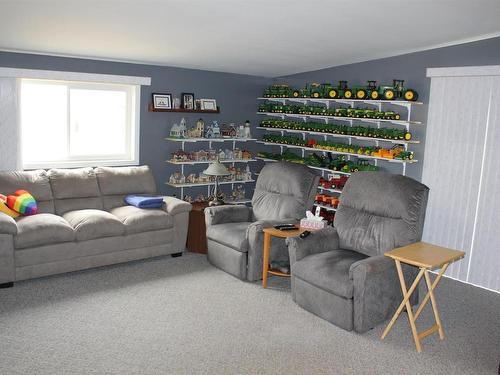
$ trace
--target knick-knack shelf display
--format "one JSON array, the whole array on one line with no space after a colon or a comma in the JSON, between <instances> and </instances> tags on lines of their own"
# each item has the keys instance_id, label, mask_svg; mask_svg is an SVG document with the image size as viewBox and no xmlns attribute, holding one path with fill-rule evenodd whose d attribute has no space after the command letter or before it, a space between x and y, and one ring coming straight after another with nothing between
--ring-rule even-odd
<instances>
[{"instance_id":1,"label":"knick-knack shelf display","mask_svg":"<svg viewBox=\"0 0 500 375\"><path fill-rule=\"evenodd\" d=\"M198 120L194 126L189 127L184 117L179 124L173 124L166 140L180 144L180 148L171 154L170 159L166 160L167 163L180 166L180 170L171 174L166 184L172 187L180 189L180 197L188 201L204 201L210 196L212 187L215 183L213 177L205 175L201 172L197 173L186 173L185 166L203 165L207 166L218 158L220 162L228 165L229 175L219 179L219 185L231 185L232 190L227 199L232 203L247 203L251 201L245 198L245 187L241 185L254 182L250 167L248 163L256 161L251 152L242 147L246 142L254 142L257 140L251 137L251 129L248 120L244 125L226 124L219 125L218 121L213 121L207 125L202 119ZM191 188L207 186L207 195L199 194L196 198L185 193L185 189ZM190 150L186 150L186 144L196 144L203 143L203 147Z\"/></svg>"}]
</instances>

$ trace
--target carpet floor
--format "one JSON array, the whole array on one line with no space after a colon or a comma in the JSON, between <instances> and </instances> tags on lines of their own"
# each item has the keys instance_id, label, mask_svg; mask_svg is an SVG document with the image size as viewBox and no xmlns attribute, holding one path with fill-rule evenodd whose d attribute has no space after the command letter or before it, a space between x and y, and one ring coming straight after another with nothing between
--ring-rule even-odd
<instances>
[{"instance_id":1,"label":"carpet floor","mask_svg":"<svg viewBox=\"0 0 500 375\"><path fill-rule=\"evenodd\" d=\"M189 253L179 258L164 257L16 283L14 288L0 290L0 374L309 374L497 374L500 356L500 295L447 279L442 281L436 292L446 336L443 342L435 334L423 340L423 353L416 353L406 317L402 316L386 339L380 342L380 336L385 325L381 325L363 335L345 331L303 310L292 301L287 280L273 277L267 290L262 289L259 283L242 282L208 264L204 256ZM418 321L420 330L432 325L431 313L428 308Z\"/></svg>"}]
</instances>

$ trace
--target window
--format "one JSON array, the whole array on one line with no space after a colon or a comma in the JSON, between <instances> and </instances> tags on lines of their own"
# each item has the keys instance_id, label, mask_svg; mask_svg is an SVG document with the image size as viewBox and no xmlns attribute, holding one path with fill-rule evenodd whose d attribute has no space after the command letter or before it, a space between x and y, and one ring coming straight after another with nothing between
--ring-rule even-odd
<instances>
[{"instance_id":1,"label":"window","mask_svg":"<svg viewBox=\"0 0 500 375\"><path fill-rule=\"evenodd\" d=\"M125 165L138 164L139 98L140 89L139 85L46 80L22 79L20 91L21 133L21 144L22 164L25 169L59 167L73 167L105 165Z\"/></svg>"}]
</instances>

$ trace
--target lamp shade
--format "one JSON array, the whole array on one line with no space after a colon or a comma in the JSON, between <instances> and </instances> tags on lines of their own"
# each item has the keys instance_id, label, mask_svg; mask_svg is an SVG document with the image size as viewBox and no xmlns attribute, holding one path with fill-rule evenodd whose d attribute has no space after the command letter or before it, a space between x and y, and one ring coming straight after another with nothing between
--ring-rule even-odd
<instances>
[{"instance_id":1,"label":"lamp shade","mask_svg":"<svg viewBox=\"0 0 500 375\"><path fill-rule=\"evenodd\" d=\"M230 174L230 173L226 167L217 160L216 160L205 170L202 172L206 175L213 176L225 176Z\"/></svg>"}]
</instances>

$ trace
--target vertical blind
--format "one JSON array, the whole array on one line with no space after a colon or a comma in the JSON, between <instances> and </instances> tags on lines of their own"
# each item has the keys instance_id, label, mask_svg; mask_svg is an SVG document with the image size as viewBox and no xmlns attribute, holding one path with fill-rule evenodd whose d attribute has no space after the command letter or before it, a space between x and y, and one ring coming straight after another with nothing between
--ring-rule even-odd
<instances>
[{"instance_id":1,"label":"vertical blind","mask_svg":"<svg viewBox=\"0 0 500 375\"><path fill-rule=\"evenodd\" d=\"M422 181L430 187L430 192L426 220L424 228L423 240L439 245L466 251L466 258L451 265L446 274L451 277L491 289L500 291L500 280L498 273L500 266L500 231L494 229L498 226L496 220L500 210L500 201L498 194L500 184L499 157L495 155L500 146L500 77L493 75L491 69L486 70L489 75L481 74L481 67L475 69L466 67L463 72L456 68L429 69L427 75L431 77L431 87Z\"/></svg>"}]
</instances>

